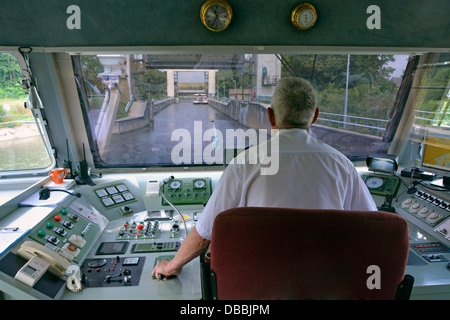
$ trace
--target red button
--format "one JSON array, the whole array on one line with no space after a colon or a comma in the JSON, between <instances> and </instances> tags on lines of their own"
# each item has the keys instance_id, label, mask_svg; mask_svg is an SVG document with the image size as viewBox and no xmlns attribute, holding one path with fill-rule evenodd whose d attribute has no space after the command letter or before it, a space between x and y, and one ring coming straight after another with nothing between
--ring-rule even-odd
<instances>
[{"instance_id":1,"label":"red button","mask_svg":"<svg viewBox=\"0 0 450 320\"><path fill-rule=\"evenodd\" d=\"M61 219L61 217L60 216L56 216L53 218L57 221L60 221Z\"/></svg>"}]
</instances>

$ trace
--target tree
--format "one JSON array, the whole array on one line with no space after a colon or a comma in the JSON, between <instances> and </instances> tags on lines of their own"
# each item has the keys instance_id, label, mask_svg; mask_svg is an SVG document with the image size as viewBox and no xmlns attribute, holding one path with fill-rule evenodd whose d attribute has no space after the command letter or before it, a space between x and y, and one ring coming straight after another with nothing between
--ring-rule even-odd
<instances>
[{"instance_id":1,"label":"tree","mask_svg":"<svg viewBox=\"0 0 450 320\"><path fill-rule=\"evenodd\" d=\"M382 55L351 55L350 59L348 83L348 106L347 114L362 117L382 119L387 119L395 97L396 87L395 83L391 81L390 77L394 69L388 66L388 62L395 61L394 56ZM282 67L282 77L291 76L299 76L310 81L317 91L318 97L318 106L322 112L341 114L343 113L346 94L347 70L348 55L283 55L287 62L296 71L294 75L290 74L286 68Z\"/></svg>"},{"instance_id":2,"label":"tree","mask_svg":"<svg viewBox=\"0 0 450 320\"><path fill-rule=\"evenodd\" d=\"M26 92L22 89L21 85L21 81L22 77L20 66L16 58L10 54L6 53L0 53L0 98L11 98L15 99L22 98L26 96Z\"/></svg>"}]
</instances>

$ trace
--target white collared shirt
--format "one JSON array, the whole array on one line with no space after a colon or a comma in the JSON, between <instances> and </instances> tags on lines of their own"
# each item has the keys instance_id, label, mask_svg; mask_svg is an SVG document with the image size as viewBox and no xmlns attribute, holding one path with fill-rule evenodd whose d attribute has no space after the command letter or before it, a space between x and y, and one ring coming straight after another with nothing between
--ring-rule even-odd
<instances>
[{"instance_id":1,"label":"white collared shirt","mask_svg":"<svg viewBox=\"0 0 450 320\"><path fill-rule=\"evenodd\" d=\"M201 237L210 240L214 219L220 213L230 208L251 206L260 207L274 207L320 209L330 209L376 211L377 207L365 184L360 177L351 161L338 151L326 144L311 137L305 129L280 129L278 134L268 141L252 148L238 155L226 168L213 192L196 225L197 231ZM272 166L268 172L276 170L276 174L262 174L261 168L267 168ZM270 148L278 142L279 150ZM255 164L257 159L262 160ZM243 164L245 157L247 161Z\"/></svg>"}]
</instances>

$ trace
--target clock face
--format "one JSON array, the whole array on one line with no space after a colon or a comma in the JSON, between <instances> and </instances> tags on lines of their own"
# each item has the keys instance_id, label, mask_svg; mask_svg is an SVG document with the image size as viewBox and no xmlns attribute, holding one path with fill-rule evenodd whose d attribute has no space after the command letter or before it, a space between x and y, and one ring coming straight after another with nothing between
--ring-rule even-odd
<instances>
[{"instance_id":1,"label":"clock face","mask_svg":"<svg viewBox=\"0 0 450 320\"><path fill-rule=\"evenodd\" d=\"M227 25L229 21L229 15L227 9L223 6L218 4L214 4L207 9L205 15L205 21L207 25L211 28L215 30L220 30L227 26Z\"/></svg>"},{"instance_id":2,"label":"clock face","mask_svg":"<svg viewBox=\"0 0 450 320\"><path fill-rule=\"evenodd\" d=\"M205 17L205 20L208 25L209 26L214 29L219 29L223 28L226 24L228 20L228 14L227 10L223 6L216 4L217 5L213 5L207 9Z\"/></svg>"},{"instance_id":3,"label":"clock face","mask_svg":"<svg viewBox=\"0 0 450 320\"><path fill-rule=\"evenodd\" d=\"M231 20L232 16L232 12L231 8L228 3L224 0L207 0L203 5L200 12L201 20L204 25L209 29L213 31L221 31L225 29L229 24Z\"/></svg>"},{"instance_id":4,"label":"clock face","mask_svg":"<svg viewBox=\"0 0 450 320\"><path fill-rule=\"evenodd\" d=\"M306 9L300 13L298 20L299 25L303 27L304 28L308 28L312 26L314 24L315 20L315 15L313 11L309 9Z\"/></svg>"},{"instance_id":5,"label":"clock face","mask_svg":"<svg viewBox=\"0 0 450 320\"><path fill-rule=\"evenodd\" d=\"M304 3L299 5L292 11L291 16L291 21L293 25L297 28L301 30L305 30L310 28L316 23L317 17L317 13L314 7L310 4L309 4Z\"/></svg>"}]
</instances>

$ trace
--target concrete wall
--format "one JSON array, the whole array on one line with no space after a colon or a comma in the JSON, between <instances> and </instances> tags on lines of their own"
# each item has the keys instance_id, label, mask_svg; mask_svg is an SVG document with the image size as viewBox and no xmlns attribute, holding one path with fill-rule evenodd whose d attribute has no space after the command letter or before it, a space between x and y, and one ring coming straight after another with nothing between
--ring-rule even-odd
<instances>
[{"instance_id":1,"label":"concrete wall","mask_svg":"<svg viewBox=\"0 0 450 320\"><path fill-rule=\"evenodd\" d=\"M153 122L154 116L156 114L168 106L174 103L176 99L166 99L168 100L156 101L158 102L150 101L138 101L133 103L129 113L127 117L120 119L115 120L112 132L112 134L119 134L131 131L148 126Z\"/></svg>"},{"instance_id":2,"label":"concrete wall","mask_svg":"<svg viewBox=\"0 0 450 320\"><path fill-rule=\"evenodd\" d=\"M250 128L261 129L265 129L270 130L271 128L268 118L267 113L267 109L268 105L261 104L257 103L240 101L235 101L225 102L213 99L209 99L208 102L210 106L219 111L223 113L229 117L237 121L241 124Z\"/></svg>"},{"instance_id":3,"label":"concrete wall","mask_svg":"<svg viewBox=\"0 0 450 320\"><path fill-rule=\"evenodd\" d=\"M311 135L315 138L324 142L332 146L351 158L356 156L367 155L374 153L381 153L386 152L389 145L380 137L373 136L336 128L332 128L320 125L313 124L311 128ZM224 102L212 99L209 99L209 105L245 126L257 129L271 129L267 114L267 109L269 105L236 101Z\"/></svg>"}]
</instances>

